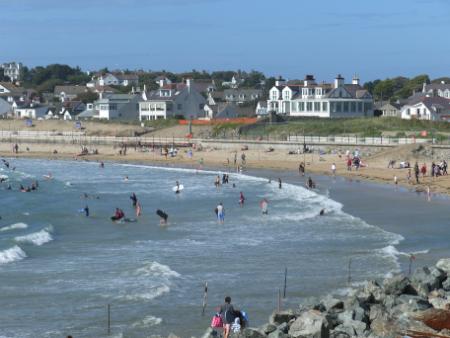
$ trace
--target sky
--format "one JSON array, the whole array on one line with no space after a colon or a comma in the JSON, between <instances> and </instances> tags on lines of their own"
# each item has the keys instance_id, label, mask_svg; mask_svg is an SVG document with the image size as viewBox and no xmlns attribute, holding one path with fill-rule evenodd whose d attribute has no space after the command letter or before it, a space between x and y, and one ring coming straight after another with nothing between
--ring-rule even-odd
<instances>
[{"instance_id":1,"label":"sky","mask_svg":"<svg viewBox=\"0 0 450 338\"><path fill-rule=\"evenodd\" d=\"M176 72L195 70L260 70L268 76L282 76L288 79L302 78L307 74L314 74L318 81L330 81L339 73L348 78L357 73L363 81L402 75L410 77L419 74L429 74L432 78L450 75L450 0L198 0L0 0L0 21L2 25L0 52L0 62L19 61L30 67L58 63L80 66L84 70L93 70L101 68L118 69L166 70Z\"/></svg>"}]
</instances>

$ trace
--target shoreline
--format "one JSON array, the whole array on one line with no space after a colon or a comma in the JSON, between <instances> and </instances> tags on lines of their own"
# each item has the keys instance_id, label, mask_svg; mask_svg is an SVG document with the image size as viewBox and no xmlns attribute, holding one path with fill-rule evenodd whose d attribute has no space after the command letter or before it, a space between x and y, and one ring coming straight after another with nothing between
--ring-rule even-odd
<instances>
[{"instance_id":1,"label":"shoreline","mask_svg":"<svg viewBox=\"0 0 450 338\"><path fill-rule=\"evenodd\" d=\"M20 150L18 154L11 152L12 145L0 142L0 157L17 158L31 158L42 159L96 161L124 163L151 163L156 164L189 166L191 168L200 168L204 166L208 166L232 172L236 171L233 161L234 153L238 155L238 165L241 161L239 156L245 152L247 159L243 170L262 169L276 171L298 172L298 167L301 162L305 163L304 181L310 175L334 176L385 184L394 186L394 176L397 176L397 185L418 192L427 192L428 188L431 194L441 194L450 195L450 176L442 176L435 179L429 176L421 177L419 185L414 183L414 177L408 182L407 175L408 169L386 169L387 157L369 153L365 160L367 166L357 170L347 171L344 156L333 154L302 154L288 155L279 150L268 152L257 150L248 150L244 151L237 149L230 150L208 149L201 151L194 150L191 159L187 155L187 150L182 149L177 156L164 158L158 148L153 151L143 152L130 148L126 155L119 155L119 149L111 146L97 146L99 153L79 156L81 146L68 144L39 144L33 143L20 145ZM429 159L418 160L419 166L423 163L430 167ZM332 175L331 168L332 163L336 163L336 174ZM52 153L56 150L57 154Z\"/></svg>"}]
</instances>

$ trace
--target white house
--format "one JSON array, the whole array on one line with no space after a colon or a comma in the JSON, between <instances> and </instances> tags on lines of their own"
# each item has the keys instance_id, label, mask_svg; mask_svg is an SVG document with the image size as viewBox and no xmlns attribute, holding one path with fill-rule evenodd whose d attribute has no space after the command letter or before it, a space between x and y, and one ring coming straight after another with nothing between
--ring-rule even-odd
<instances>
[{"instance_id":1,"label":"white house","mask_svg":"<svg viewBox=\"0 0 450 338\"><path fill-rule=\"evenodd\" d=\"M21 105L17 105L17 103L13 103L13 114L14 118L21 119L27 118L34 119L41 119L45 118L47 113L50 107L37 104L33 104L33 103Z\"/></svg>"},{"instance_id":2,"label":"white house","mask_svg":"<svg viewBox=\"0 0 450 338\"><path fill-rule=\"evenodd\" d=\"M240 78L236 75L234 75L231 80L231 81L222 82L222 87L226 87L234 89L238 88L244 81L244 80Z\"/></svg>"},{"instance_id":3,"label":"white house","mask_svg":"<svg viewBox=\"0 0 450 338\"><path fill-rule=\"evenodd\" d=\"M92 81L87 84L88 87L103 86L109 86L113 85L118 86L134 86L138 85L139 79L138 75L134 74L114 73L108 73L104 74L101 74L95 77L95 84Z\"/></svg>"},{"instance_id":4,"label":"white house","mask_svg":"<svg viewBox=\"0 0 450 338\"><path fill-rule=\"evenodd\" d=\"M283 80L276 81L275 86L270 89L267 104L268 111L290 116L317 117L327 118L344 117L360 117L373 116L373 99L370 93L360 86L359 79L354 77L351 84L345 84L344 79L340 74L336 77L333 84L323 83L316 83L313 75L307 75L302 84L296 85L289 85Z\"/></svg>"},{"instance_id":5,"label":"white house","mask_svg":"<svg viewBox=\"0 0 450 338\"><path fill-rule=\"evenodd\" d=\"M73 120L82 112L86 109L86 105L80 101L68 101L50 108L49 109L46 115L46 119L54 119Z\"/></svg>"},{"instance_id":6,"label":"white house","mask_svg":"<svg viewBox=\"0 0 450 338\"><path fill-rule=\"evenodd\" d=\"M4 76L8 76L12 82L16 81L21 79L20 78L22 73L23 67L22 63L11 62L9 63L3 63L0 68L3 68Z\"/></svg>"},{"instance_id":7,"label":"white house","mask_svg":"<svg viewBox=\"0 0 450 338\"><path fill-rule=\"evenodd\" d=\"M384 117L401 117L401 105L397 103L391 103L387 102L387 103L383 105L378 109L381 110L383 118Z\"/></svg>"},{"instance_id":8,"label":"white house","mask_svg":"<svg viewBox=\"0 0 450 338\"><path fill-rule=\"evenodd\" d=\"M69 101L74 99L80 94L87 92L88 90L87 88L83 86L73 85L56 85L54 89L54 96L60 98L58 99L62 102Z\"/></svg>"},{"instance_id":9,"label":"white house","mask_svg":"<svg viewBox=\"0 0 450 338\"><path fill-rule=\"evenodd\" d=\"M258 101L255 111L255 114L259 117L263 117L268 115L269 113L267 107L267 102L265 101Z\"/></svg>"},{"instance_id":10,"label":"white house","mask_svg":"<svg viewBox=\"0 0 450 338\"><path fill-rule=\"evenodd\" d=\"M206 99L197 91L193 85L193 80L188 79L185 84L168 84L154 91L148 93L144 92L142 96L143 100L139 104L139 118L141 121L148 120L165 119L177 116L182 116L187 119L192 118L201 118L205 117L204 107L206 103Z\"/></svg>"},{"instance_id":11,"label":"white house","mask_svg":"<svg viewBox=\"0 0 450 338\"><path fill-rule=\"evenodd\" d=\"M401 119L412 119L429 120L436 121L443 120L447 121L450 120L450 100L442 97L422 97L408 103L401 108Z\"/></svg>"},{"instance_id":12,"label":"white house","mask_svg":"<svg viewBox=\"0 0 450 338\"><path fill-rule=\"evenodd\" d=\"M422 93L425 94L429 96L437 96L442 97L448 99L450 99L450 84L445 82L446 81L441 81L441 83L423 84Z\"/></svg>"},{"instance_id":13,"label":"white house","mask_svg":"<svg viewBox=\"0 0 450 338\"><path fill-rule=\"evenodd\" d=\"M226 101L232 103L239 104L243 104L249 102L256 101L262 97L262 90L260 89L255 89L248 88L244 89L228 89L224 90L224 96Z\"/></svg>"}]
</instances>

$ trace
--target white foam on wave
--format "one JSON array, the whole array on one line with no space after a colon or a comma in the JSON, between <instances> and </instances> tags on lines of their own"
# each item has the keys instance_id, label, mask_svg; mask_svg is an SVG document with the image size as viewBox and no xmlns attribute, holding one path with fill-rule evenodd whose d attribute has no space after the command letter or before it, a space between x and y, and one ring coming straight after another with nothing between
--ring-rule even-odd
<instances>
[{"instance_id":1,"label":"white foam on wave","mask_svg":"<svg viewBox=\"0 0 450 338\"><path fill-rule=\"evenodd\" d=\"M18 242L22 242L29 243L39 246L43 245L44 244L53 240L53 238L51 234L52 230L52 226L50 226L37 232L26 235L20 236L15 237L14 240Z\"/></svg>"},{"instance_id":2,"label":"white foam on wave","mask_svg":"<svg viewBox=\"0 0 450 338\"><path fill-rule=\"evenodd\" d=\"M0 251L0 264L5 264L21 260L27 257L26 253L18 246L16 245L12 247L11 248Z\"/></svg>"},{"instance_id":3,"label":"white foam on wave","mask_svg":"<svg viewBox=\"0 0 450 338\"><path fill-rule=\"evenodd\" d=\"M135 322L130 326L133 328L146 328L154 326L156 326L162 323L162 318L160 318L153 316L150 315L143 318L144 319Z\"/></svg>"},{"instance_id":4,"label":"white foam on wave","mask_svg":"<svg viewBox=\"0 0 450 338\"><path fill-rule=\"evenodd\" d=\"M180 277L180 274L175 271L171 270L169 266L161 264L157 262L147 262L144 266L135 270L134 275L136 275L148 277L159 277L170 278L174 277L176 278Z\"/></svg>"},{"instance_id":5,"label":"white foam on wave","mask_svg":"<svg viewBox=\"0 0 450 338\"><path fill-rule=\"evenodd\" d=\"M429 249L412 252L406 252L398 251L398 250L395 246L391 245L390 245L378 250L379 253L388 257L392 257L403 256L409 257L422 254L426 254L429 253Z\"/></svg>"},{"instance_id":6,"label":"white foam on wave","mask_svg":"<svg viewBox=\"0 0 450 338\"><path fill-rule=\"evenodd\" d=\"M150 288L147 292L135 293L127 293L127 294L120 297L118 298L124 299L128 301L138 301L142 300L147 301L152 300L165 294L169 293L171 289L168 285L161 285L156 287Z\"/></svg>"},{"instance_id":7,"label":"white foam on wave","mask_svg":"<svg viewBox=\"0 0 450 338\"><path fill-rule=\"evenodd\" d=\"M29 226L25 223L20 222L11 225L0 228L0 230L1 232L13 230L20 229L25 229Z\"/></svg>"}]
</instances>

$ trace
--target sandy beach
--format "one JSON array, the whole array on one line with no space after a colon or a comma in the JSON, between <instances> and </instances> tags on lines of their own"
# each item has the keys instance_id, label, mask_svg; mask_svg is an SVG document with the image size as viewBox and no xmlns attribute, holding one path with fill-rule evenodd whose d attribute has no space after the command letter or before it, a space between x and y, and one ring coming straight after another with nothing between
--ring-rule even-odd
<instances>
[{"instance_id":1,"label":"sandy beach","mask_svg":"<svg viewBox=\"0 0 450 338\"><path fill-rule=\"evenodd\" d=\"M433 179L430 174L430 168L433 161L437 163L446 158L446 154L433 152L429 146L409 145L385 149L365 148L360 151L361 157L365 166L355 170L347 171L346 151L354 151L355 147L336 147L326 153L288 154L288 151L281 150L265 151L250 149L243 151L237 144L235 149L228 150L205 147L201 150L192 149L192 157L188 153L188 149L182 148L175 157L161 155L160 149L142 151L138 148L128 148L125 156L120 154L120 149L112 146L95 146L98 153L80 156L81 150L80 145L21 143L19 147L19 154L13 153L13 144L5 143L0 143L0 157L19 157L61 159L71 159L96 161L155 163L173 166L180 165L198 168L203 165L223 168L233 172L237 169L234 160L236 153L238 166L242 164L241 155L245 153L245 162L243 169L261 169L298 171L299 164L303 161L306 165L305 180L309 173L325 175L332 175L331 166L334 162L336 166L336 175L351 178L390 184L394 184L394 177L397 176L397 184L421 192L426 192L429 187L431 193L450 194L450 176L440 176ZM414 176L414 169L411 167L411 177L408 181L408 169L398 169L400 161L408 161L412 167L417 160L419 167L425 163L427 167L427 173L424 177L420 176L420 183L416 184ZM387 168L389 160L396 160L395 168ZM95 148L89 148L90 153Z\"/></svg>"}]
</instances>

